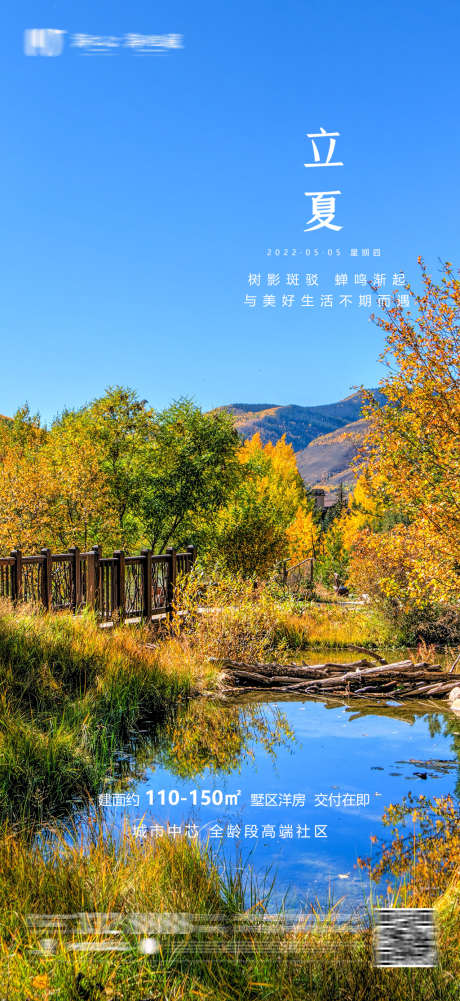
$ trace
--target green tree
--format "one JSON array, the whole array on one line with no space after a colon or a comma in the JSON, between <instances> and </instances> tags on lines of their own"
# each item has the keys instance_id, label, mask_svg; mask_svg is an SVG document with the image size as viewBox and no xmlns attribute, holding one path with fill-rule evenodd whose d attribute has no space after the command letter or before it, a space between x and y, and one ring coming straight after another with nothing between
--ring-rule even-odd
<instances>
[{"instance_id":1,"label":"green tree","mask_svg":"<svg viewBox=\"0 0 460 1001\"><path fill-rule=\"evenodd\" d=\"M138 535L140 526L138 512L142 494L143 474L147 452L151 450L155 429L155 414L145 400L140 400L135 392L128 388L117 386L110 388L104 396L96 400L83 412L84 420L90 422L95 439L101 450L101 468L105 476L113 508L115 513L122 542L127 545Z\"/></svg>"},{"instance_id":2,"label":"green tree","mask_svg":"<svg viewBox=\"0 0 460 1001\"><path fill-rule=\"evenodd\" d=\"M49 447L56 475L61 468L61 486L60 506L62 520L77 532L78 525L86 540L89 535L109 546L122 546L130 550L140 544L142 533L142 524L139 514L142 485L142 473L147 449L152 447L155 424L154 411L129 388L115 386L108 389L104 395L75 411L66 411L55 420L50 432ZM81 466L77 476L72 474L72 465Z\"/></svg>"},{"instance_id":3,"label":"green tree","mask_svg":"<svg viewBox=\"0 0 460 1001\"><path fill-rule=\"evenodd\" d=\"M207 520L223 503L237 481L240 471L237 455L239 439L233 425L233 418L225 411L205 414L189 400L182 398L156 415L153 437L144 453L141 487L139 493L139 511L144 533L151 547L160 553L169 544L184 545L197 530L197 526Z\"/></svg>"},{"instance_id":4,"label":"green tree","mask_svg":"<svg viewBox=\"0 0 460 1001\"><path fill-rule=\"evenodd\" d=\"M346 579L349 556L344 544L342 519L338 518L333 520L323 537L319 556L315 564L315 574L316 578L322 581L326 586L331 587L334 581L334 573L338 573L339 577L343 582Z\"/></svg>"}]
</instances>

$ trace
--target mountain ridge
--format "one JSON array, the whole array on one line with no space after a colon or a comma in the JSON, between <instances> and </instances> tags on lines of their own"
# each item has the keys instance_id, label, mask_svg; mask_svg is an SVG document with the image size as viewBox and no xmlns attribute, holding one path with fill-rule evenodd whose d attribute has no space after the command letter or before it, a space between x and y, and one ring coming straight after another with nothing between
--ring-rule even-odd
<instances>
[{"instance_id":1,"label":"mountain ridge","mask_svg":"<svg viewBox=\"0 0 460 1001\"><path fill-rule=\"evenodd\" d=\"M258 432L264 445L270 442L276 443L284 434L294 450L299 471L307 487L323 485L326 489L334 489L342 482L350 487L355 482L351 463L359 448L368 427L368 421L362 417L363 389L359 390L334 403L310 406L265 404L250 404L236 403L216 408L221 411L226 410L234 415L236 428L243 438L248 439ZM385 396L377 389L371 389L372 394L381 404Z\"/></svg>"},{"instance_id":2,"label":"mountain ridge","mask_svg":"<svg viewBox=\"0 0 460 1001\"><path fill-rule=\"evenodd\" d=\"M258 432L264 445L271 441L275 442L285 433L287 443L292 444L295 452L299 452L308 446L311 441L319 436L333 432L346 425L360 419L363 401L363 389L359 390L338 401L332 403L307 406L296 404L285 405L271 404L255 404L233 403L215 409L226 410L234 415L236 428L246 438ZM370 389L377 399L383 400L383 396L378 389Z\"/></svg>"}]
</instances>

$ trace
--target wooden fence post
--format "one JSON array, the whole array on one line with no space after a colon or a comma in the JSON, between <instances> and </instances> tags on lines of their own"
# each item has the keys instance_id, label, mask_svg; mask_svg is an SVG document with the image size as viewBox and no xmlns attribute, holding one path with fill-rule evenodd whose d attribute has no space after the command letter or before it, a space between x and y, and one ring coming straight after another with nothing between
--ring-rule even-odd
<instances>
[{"instance_id":1,"label":"wooden fence post","mask_svg":"<svg viewBox=\"0 0 460 1001\"><path fill-rule=\"evenodd\" d=\"M18 601L22 600L23 596L23 585L22 562L22 553L20 549L11 550L11 557L14 558L15 562L13 569L13 600Z\"/></svg>"},{"instance_id":2,"label":"wooden fence post","mask_svg":"<svg viewBox=\"0 0 460 1001\"><path fill-rule=\"evenodd\" d=\"M125 554L122 550L113 552L113 557L116 562L113 568L114 572L113 576L114 584L115 607L121 618L124 618L126 605L125 586Z\"/></svg>"},{"instance_id":3,"label":"wooden fence post","mask_svg":"<svg viewBox=\"0 0 460 1001\"><path fill-rule=\"evenodd\" d=\"M92 548L92 553L94 553L94 578L95 582L94 605L95 611L101 612L102 610L100 572L100 568L99 561L102 557L102 547L98 545L94 545Z\"/></svg>"},{"instance_id":4,"label":"wooden fence post","mask_svg":"<svg viewBox=\"0 0 460 1001\"><path fill-rule=\"evenodd\" d=\"M173 547L169 547L165 550L168 557L168 573L167 596L167 613L172 617L173 611L174 592L177 576L177 558L176 551Z\"/></svg>"},{"instance_id":5,"label":"wooden fence post","mask_svg":"<svg viewBox=\"0 0 460 1001\"><path fill-rule=\"evenodd\" d=\"M86 554L86 603L101 614L104 606L104 597L102 593L102 581L103 575L108 588L110 569L111 573L111 595L106 594L106 603L124 619L126 612L126 588L125 573L126 559L124 551L115 551L111 560L107 560L104 569L107 573L102 574L102 548L96 545ZM29 565L36 566L39 558L40 571L38 589L38 596L45 608L51 611L53 607L53 556L50 548L43 548L40 553ZM151 549L143 549L141 553L142 559L141 581L142 593L141 615L150 622L153 611L153 554ZM68 549L68 559L70 566L70 609L76 613L83 605L81 554L79 546ZM162 568L165 564L165 602L166 612L170 617L173 613L178 566L176 549L169 546L162 558ZM24 599L24 580L23 557L20 548L10 552L12 563L8 571L11 575L11 599L16 602ZM190 571L196 558L196 548L189 544L185 554L181 554L181 565L185 562L186 572ZM110 619L110 609L106 607L106 618Z\"/></svg>"},{"instance_id":6,"label":"wooden fence post","mask_svg":"<svg viewBox=\"0 0 460 1001\"><path fill-rule=\"evenodd\" d=\"M87 571L86 602L87 606L94 609L96 602L96 554L93 547L93 550L89 551L86 556L87 564Z\"/></svg>"},{"instance_id":7,"label":"wooden fence post","mask_svg":"<svg viewBox=\"0 0 460 1001\"><path fill-rule=\"evenodd\" d=\"M152 615L152 550L148 549L144 549L140 552L143 558L143 617L150 622Z\"/></svg>"},{"instance_id":8,"label":"wooden fence post","mask_svg":"<svg viewBox=\"0 0 460 1001\"><path fill-rule=\"evenodd\" d=\"M52 567L51 548L42 548L41 553L43 557L41 584L41 599L44 606L48 611L52 611Z\"/></svg>"},{"instance_id":9,"label":"wooden fence post","mask_svg":"<svg viewBox=\"0 0 460 1001\"><path fill-rule=\"evenodd\" d=\"M79 547L71 547L68 551L72 557L71 564L71 608L75 613L81 605L81 580L80 557L80 551Z\"/></svg>"}]
</instances>

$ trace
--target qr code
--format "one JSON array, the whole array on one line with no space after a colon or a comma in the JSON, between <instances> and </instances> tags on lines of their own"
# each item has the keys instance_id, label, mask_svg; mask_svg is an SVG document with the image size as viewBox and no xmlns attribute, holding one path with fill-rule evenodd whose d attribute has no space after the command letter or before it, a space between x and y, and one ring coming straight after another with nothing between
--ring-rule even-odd
<instances>
[{"instance_id":1,"label":"qr code","mask_svg":"<svg viewBox=\"0 0 460 1001\"><path fill-rule=\"evenodd\" d=\"M378 908L376 912L374 939L375 965L381 967L432 967L437 964L436 929L433 909L427 908Z\"/></svg>"}]
</instances>

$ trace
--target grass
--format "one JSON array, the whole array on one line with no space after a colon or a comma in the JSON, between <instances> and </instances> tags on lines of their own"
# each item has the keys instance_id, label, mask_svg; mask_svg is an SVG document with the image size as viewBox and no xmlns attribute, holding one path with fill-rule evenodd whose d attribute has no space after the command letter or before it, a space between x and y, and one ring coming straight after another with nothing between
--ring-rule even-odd
<instances>
[{"instance_id":1,"label":"grass","mask_svg":"<svg viewBox=\"0 0 460 1001\"><path fill-rule=\"evenodd\" d=\"M288 933L270 932L268 951L267 936L251 925L236 936L233 931L237 914L262 917L270 899L248 876L220 874L208 849L182 838L140 841L126 826L120 842L96 824L88 841L82 832L50 833L51 840L31 846L6 827L0 836L0 975L5 997L19 1001L35 999L139 1001L145 998L168 1001L191 1001L198 998L214 1001L301 1001L409 1001L457 1001L460 995L460 967L458 951L459 911L448 907L448 915L441 914L439 967L425 970L381 970L374 966L370 928L339 925L336 910L311 915ZM194 915L194 923L209 927L225 921L226 933L204 932L196 938L160 933L156 915ZM75 917L57 929L36 930L27 920L27 915L70 915ZM79 918L83 915L112 916L105 929L93 925L85 931ZM154 938L161 948L149 956L141 953L138 944L147 935ZM209 942L218 945L212 957L201 948ZM95 952L104 943L106 951Z\"/></svg>"},{"instance_id":2,"label":"grass","mask_svg":"<svg viewBox=\"0 0 460 1001\"><path fill-rule=\"evenodd\" d=\"M0 819L42 821L50 811L57 814L67 809L70 799L95 794L115 752L145 719L160 720L182 701L215 683L216 671L190 652L186 659L175 636L153 649L145 644L152 638L147 629L130 629L121 627L110 632L101 630L92 616L50 615L30 608L14 609L5 604L0 612Z\"/></svg>"},{"instance_id":3,"label":"grass","mask_svg":"<svg viewBox=\"0 0 460 1001\"><path fill-rule=\"evenodd\" d=\"M212 958L199 951L184 952L182 939L160 936L161 950L153 955L141 955L132 928L122 932L126 952L113 949L101 952L84 950L80 931L71 943L55 931L37 933L27 923L27 914L119 914L126 922L131 914L180 913L223 915L229 922L246 907L248 894L256 915L269 905L265 894L243 874L221 876L210 853L183 838L141 842L126 826L121 842L95 820L89 830L55 828L37 838L34 833L49 815L59 817L77 797L95 797L118 749L147 721L164 721L182 774L194 774L199 760L207 768L211 751L220 769L243 753L246 733L231 715L206 700L196 700L195 726L182 726L180 708L193 695L219 692L219 671L209 663L209 656L259 659L288 656L291 649L390 645L387 625L369 610L310 605L300 613L291 603L275 599L267 590L231 582L214 590L215 612L202 616L194 592L179 596L190 612L186 622L177 618L169 630L154 638L147 627L100 630L92 616L49 615L26 608L0 607L0 818L0 979L9 1001L83 1001L161 999L169 1001L238 1001L296 1001L301 998L310 1001L387 1001L456 1001L460 998L459 921L459 875L454 876L436 903L441 921L440 966L433 970L379 970L374 967L370 930L338 925L334 910L317 918L315 928L273 938L274 950L268 953L258 931L245 934L245 950L237 955L222 946ZM265 735L268 754L274 741L290 737L279 722L273 734L263 721L255 721ZM93 947L101 946L101 934L89 936ZM54 939L49 950L39 945L43 937ZM288 955L286 944L295 945L295 959ZM249 735L253 720L245 721Z\"/></svg>"},{"instance_id":4,"label":"grass","mask_svg":"<svg viewBox=\"0 0 460 1001\"><path fill-rule=\"evenodd\" d=\"M230 578L217 580L208 587L207 598L208 611L200 613L199 581L189 575L177 597L177 604L189 612L186 630L192 652L199 650L204 657L263 660L282 656L292 650L333 649L359 646L368 648L397 646L394 630L381 614L369 608L342 607L336 604L322 604L312 601L302 605L286 596L274 595L270 587L261 585L255 588L252 583Z\"/></svg>"},{"instance_id":5,"label":"grass","mask_svg":"<svg viewBox=\"0 0 460 1001\"><path fill-rule=\"evenodd\" d=\"M168 629L155 637L148 625L101 630L92 615L48 614L30 607L12 608L6 601L0 607L0 818L41 823L49 813L58 815L68 810L69 800L95 796L117 750L135 735L143 721L159 723L192 695L219 692L220 669L209 658L245 660L289 660L292 651L352 647L389 648L392 644L391 628L380 615L367 608L347 608L311 602L300 611L296 603L273 595L269 588L233 579L216 581L207 597L213 608L203 614L200 608L199 580L190 575L177 596L177 603L189 613L185 620L177 615Z\"/></svg>"},{"instance_id":6,"label":"grass","mask_svg":"<svg viewBox=\"0 0 460 1001\"><path fill-rule=\"evenodd\" d=\"M122 627L101 631L93 615L48 614L30 607L12 608L6 601L0 607L0 819L42 823L50 813L59 815L68 810L70 800L96 795L115 755L146 720L152 729L193 695L219 692L220 670L209 658L245 660L289 660L293 650L331 649L357 646L372 649L392 646L391 630L381 616L371 610L310 603L300 612L295 602L275 597L268 588L232 579L215 582L208 597L213 609L203 614L200 609L199 582L190 575L176 600L188 613L186 619L176 616L169 628L155 637L148 626Z\"/></svg>"},{"instance_id":7,"label":"grass","mask_svg":"<svg viewBox=\"0 0 460 1001\"><path fill-rule=\"evenodd\" d=\"M63 705L71 696L81 700L91 690L102 700L126 712L129 700L153 708L163 705L166 699L200 690L210 675L199 662L191 658L187 661L171 658L175 646L150 648L147 644L151 637L148 628L101 630L90 612L77 616L66 614L48 614L30 606L12 608L6 602L0 609L0 686L10 699L34 711L53 710Z\"/></svg>"},{"instance_id":8,"label":"grass","mask_svg":"<svg viewBox=\"0 0 460 1001\"><path fill-rule=\"evenodd\" d=\"M313 604L300 617L288 612L280 612L276 635L292 649L301 647L306 649L330 648L344 648L358 646L371 648L395 646L395 636L387 622L375 611L356 608L347 609L332 605L322 606Z\"/></svg>"}]
</instances>

